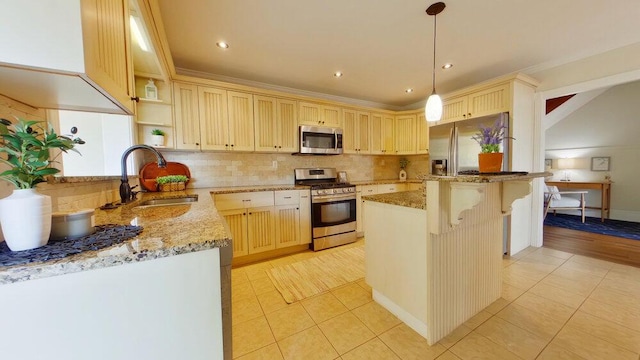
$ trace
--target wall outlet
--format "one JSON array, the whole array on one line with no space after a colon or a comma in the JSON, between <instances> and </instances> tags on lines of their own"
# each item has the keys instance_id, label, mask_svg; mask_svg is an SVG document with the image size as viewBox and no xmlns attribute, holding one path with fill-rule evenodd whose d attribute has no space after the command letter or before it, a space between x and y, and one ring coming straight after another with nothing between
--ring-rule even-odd
<instances>
[{"instance_id":1,"label":"wall outlet","mask_svg":"<svg viewBox=\"0 0 640 360\"><path fill-rule=\"evenodd\" d=\"M277 169L278 167L278 162L277 160L273 160L272 163L272 167L273 169Z\"/></svg>"}]
</instances>

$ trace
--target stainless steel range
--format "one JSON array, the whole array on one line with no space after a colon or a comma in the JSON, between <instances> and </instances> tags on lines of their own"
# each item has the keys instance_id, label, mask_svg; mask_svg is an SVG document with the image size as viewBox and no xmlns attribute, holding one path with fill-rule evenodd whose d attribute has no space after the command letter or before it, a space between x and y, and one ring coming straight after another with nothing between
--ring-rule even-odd
<instances>
[{"instance_id":1,"label":"stainless steel range","mask_svg":"<svg viewBox=\"0 0 640 360\"><path fill-rule=\"evenodd\" d=\"M300 185L309 185L311 189L312 250L316 251L357 241L356 240L356 195L355 186L347 183L337 181L337 172L335 168L304 168L295 170L295 184Z\"/></svg>"}]
</instances>

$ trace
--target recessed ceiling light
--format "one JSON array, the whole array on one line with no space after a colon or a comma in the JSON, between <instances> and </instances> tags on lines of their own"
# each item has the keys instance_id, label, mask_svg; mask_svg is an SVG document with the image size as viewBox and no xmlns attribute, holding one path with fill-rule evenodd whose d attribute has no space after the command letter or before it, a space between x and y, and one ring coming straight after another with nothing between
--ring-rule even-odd
<instances>
[{"instance_id":1,"label":"recessed ceiling light","mask_svg":"<svg viewBox=\"0 0 640 360\"><path fill-rule=\"evenodd\" d=\"M216 45L220 48L225 49L229 48L229 44L225 42L221 41L222 42L217 42Z\"/></svg>"},{"instance_id":2,"label":"recessed ceiling light","mask_svg":"<svg viewBox=\"0 0 640 360\"><path fill-rule=\"evenodd\" d=\"M448 69L454 66L453 65L452 63L447 63L443 65L442 68L443 69Z\"/></svg>"},{"instance_id":3,"label":"recessed ceiling light","mask_svg":"<svg viewBox=\"0 0 640 360\"><path fill-rule=\"evenodd\" d=\"M413 89L411 88L409 88L404 91L407 93L412 93L413 91Z\"/></svg>"},{"instance_id":4,"label":"recessed ceiling light","mask_svg":"<svg viewBox=\"0 0 640 360\"><path fill-rule=\"evenodd\" d=\"M343 73L339 71L338 71L334 73L334 76L338 78L342 77L343 75Z\"/></svg>"}]
</instances>

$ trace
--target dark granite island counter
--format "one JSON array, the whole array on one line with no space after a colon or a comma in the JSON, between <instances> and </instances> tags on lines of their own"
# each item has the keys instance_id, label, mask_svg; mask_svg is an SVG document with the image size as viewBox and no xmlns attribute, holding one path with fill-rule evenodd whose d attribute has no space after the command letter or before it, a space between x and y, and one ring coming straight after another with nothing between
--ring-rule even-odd
<instances>
[{"instance_id":1,"label":"dark granite island counter","mask_svg":"<svg viewBox=\"0 0 640 360\"><path fill-rule=\"evenodd\" d=\"M409 326L426 338L429 344L434 344L501 296L503 217L510 213L512 202L531 193L532 179L550 175L548 172L524 175L466 176L451 177L425 176L425 192L419 195L414 192L399 193L393 198L376 195L365 197L366 269L366 281L373 289L374 300L393 313ZM425 207L415 206L415 196L421 196L424 201Z\"/></svg>"},{"instance_id":2,"label":"dark granite island counter","mask_svg":"<svg viewBox=\"0 0 640 360\"><path fill-rule=\"evenodd\" d=\"M181 192L143 194L142 200L110 210L96 210L95 225L116 224L143 226L143 231L137 236L115 245L98 250L91 250L60 259L0 268L0 305L4 311L0 341L3 357L19 359L62 358L69 359L173 359L178 358L201 359L231 359L231 328L230 287L231 239L225 222L215 209L209 189L194 189ZM197 196L199 201L181 205L136 207L150 198Z\"/></svg>"}]
</instances>

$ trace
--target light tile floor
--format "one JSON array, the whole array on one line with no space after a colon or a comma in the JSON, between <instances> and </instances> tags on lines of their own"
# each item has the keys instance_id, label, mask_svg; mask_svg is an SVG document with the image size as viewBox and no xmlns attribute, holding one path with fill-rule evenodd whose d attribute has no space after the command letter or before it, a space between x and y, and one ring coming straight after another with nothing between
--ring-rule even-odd
<instances>
[{"instance_id":1,"label":"light tile floor","mask_svg":"<svg viewBox=\"0 0 640 360\"><path fill-rule=\"evenodd\" d=\"M266 269L343 249L342 247L317 253L307 252L243 267L232 270L233 330L233 359L408 359L640 359L640 269L545 248L529 248L514 256L503 260L503 296L433 346L387 311L372 300L370 287L362 279L313 297L291 304L286 303L267 277ZM346 246L362 246L362 240Z\"/></svg>"}]
</instances>

